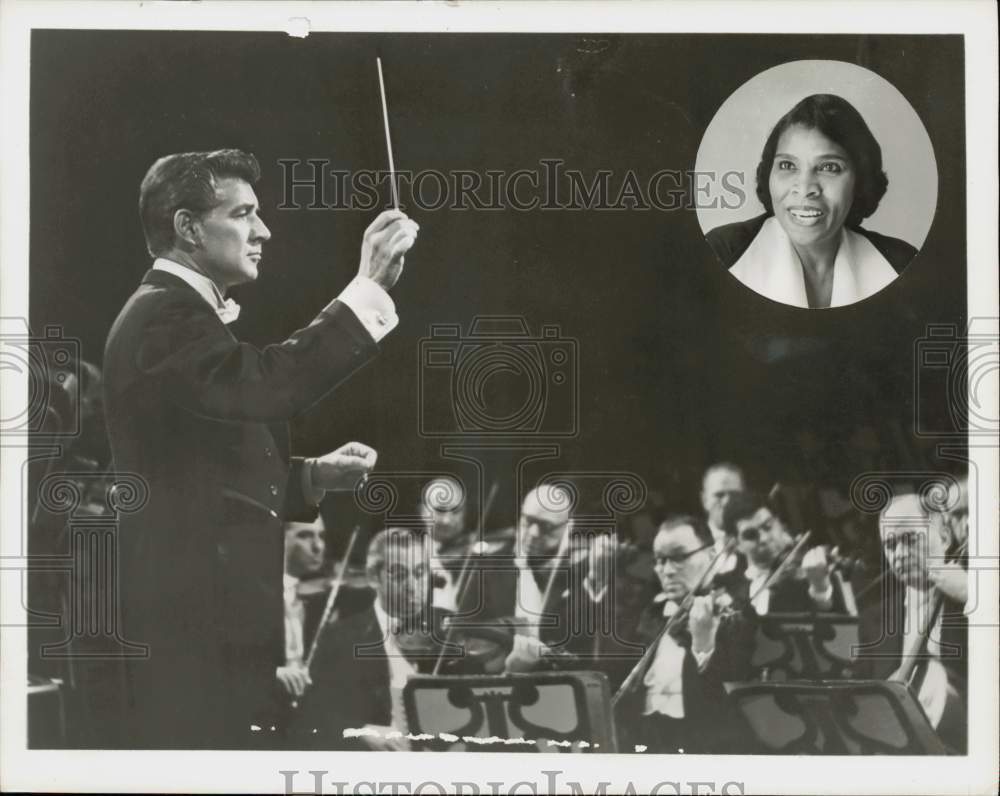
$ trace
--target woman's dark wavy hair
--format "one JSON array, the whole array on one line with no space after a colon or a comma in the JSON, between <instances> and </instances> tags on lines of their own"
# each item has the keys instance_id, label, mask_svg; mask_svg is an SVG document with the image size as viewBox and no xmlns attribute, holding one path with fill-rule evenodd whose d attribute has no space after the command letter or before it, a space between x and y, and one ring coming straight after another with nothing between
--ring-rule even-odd
<instances>
[{"instance_id":1,"label":"woman's dark wavy hair","mask_svg":"<svg viewBox=\"0 0 1000 796\"><path fill-rule=\"evenodd\" d=\"M817 94L804 98L778 121L765 143L756 174L756 194L770 216L774 214L768 184L779 139L788 128L797 125L816 130L842 147L847 152L856 175L853 204L845 222L848 226L857 227L861 221L874 213L887 189L888 179L883 169L881 148L862 117L853 105L837 95Z\"/></svg>"}]
</instances>

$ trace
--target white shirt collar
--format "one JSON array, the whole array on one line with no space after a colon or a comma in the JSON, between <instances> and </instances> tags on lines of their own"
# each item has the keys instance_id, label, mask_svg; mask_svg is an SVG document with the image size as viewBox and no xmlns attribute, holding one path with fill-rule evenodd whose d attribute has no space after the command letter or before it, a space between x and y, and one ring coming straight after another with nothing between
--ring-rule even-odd
<instances>
[{"instance_id":1,"label":"white shirt collar","mask_svg":"<svg viewBox=\"0 0 1000 796\"><path fill-rule=\"evenodd\" d=\"M790 240L778 221L772 216L765 220L760 230L741 257L730 269L730 273L756 292L775 301L795 306L808 308L808 301L802 267ZM841 241L835 260L831 307L850 304L865 298L882 289L896 278L896 272L873 244L866 237L843 227Z\"/></svg>"},{"instance_id":2,"label":"white shirt collar","mask_svg":"<svg viewBox=\"0 0 1000 796\"><path fill-rule=\"evenodd\" d=\"M382 604L380 598L376 597L373 607L383 638L391 638L389 631L390 627L394 627L399 623L389 617Z\"/></svg>"},{"instance_id":3,"label":"white shirt collar","mask_svg":"<svg viewBox=\"0 0 1000 796\"><path fill-rule=\"evenodd\" d=\"M300 579L287 573L283 573L283 585L286 590L293 587L297 587L300 581Z\"/></svg>"},{"instance_id":4,"label":"white shirt collar","mask_svg":"<svg viewBox=\"0 0 1000 796\"><path fill-rule=\"evenodd\" d=\"M215 309L223 323L230 323L236 320L239 314L239 305L231 299L226 299L214 281L200 273L166 258L157 257L151 268L169 273L181 279L200 294L206 302Z\"/></svg>"}]
</instances>

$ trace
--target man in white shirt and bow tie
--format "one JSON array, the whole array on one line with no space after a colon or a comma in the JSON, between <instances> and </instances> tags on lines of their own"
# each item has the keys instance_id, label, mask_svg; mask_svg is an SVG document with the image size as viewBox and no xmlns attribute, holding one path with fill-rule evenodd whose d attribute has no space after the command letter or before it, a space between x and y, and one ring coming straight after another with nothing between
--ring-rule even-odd
<instances>
[{"instance_id":1,"label":"man in white shirt and bow tie","mask_svg":"<svg viewBox=\"0 0 1000 796\"><path fill-rule=\"evenodd\" d=\"M716 556L713 536L706 522L698 517L680 515L665 520L654 540L655 569L662 589L641 617L637 635L655 648L629 692L622 695L616 707L616 719L624 737L653 753L678 753L739 752L747 742L747 730L727 704L722 682L748 677L754 628L738 611L722 616L720 609L730 602L725 594L710 594L695 596L687 620L672 620L688 594L699 585ZM676 623L675 632L659 633L671 620Z\"/></svg>"},{"instance_id":2,"label":"man in white shirt and bow tie","mask_svg":"<svg viewBox=\"0 0 1000 796\"><path fill-rule=\"evenodd\" d=\"M226 294L234 286L256 280L270 232L262 219L254 187L261 170L255 156L232 149L167 155L152 164L140 186L139 211L152 266L115 321L108 338L104 361L105 412L116 469L141 475L150 491L146 505L120 522L120 587L124 633L132 642L150 645L148 657L130 662L127 673L130 736L138 748L243 748L254 744L252 717L270 688L282 646L282 518L311 520L326 490L352 488L375 465L375 450L354 442L311 460L289 456L287 422L315 403L377 354L379 341L399 322L387 291L394 286L417 235L417 224L398 211L385 211L365 230L357 276L305 326L286 340L260 349L237 340L229 326L240 312Z\"/></svg>"},{"instance_id":3,"label":"man in white shirt and bow tie","mask_svg":"<svg viewBox=\"0 0 1000 796\"><path fill-rule=\"evenodd\" d=\"M312 682L304 665L326 602L328 591L321 589L307 595L303 595L303 581L318 576L322 570L326 545L325 540L326 531L321 518L312 523L289 522L285 526L285 569L283 578L285 617L285 663L276 669L276 678L283 691L290 698L300 698Z\"/></svg>"}]
</instances>

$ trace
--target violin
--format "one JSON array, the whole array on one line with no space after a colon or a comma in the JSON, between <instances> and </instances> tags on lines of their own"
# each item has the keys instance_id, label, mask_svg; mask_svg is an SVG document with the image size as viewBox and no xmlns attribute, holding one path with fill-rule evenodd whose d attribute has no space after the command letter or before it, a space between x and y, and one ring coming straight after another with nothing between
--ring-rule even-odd
<instances>
[{"instance_id":1,"label":"violin","mask_svg":"<svg viewBox=\"0 0 1000 796\"><path fill-rule=\"evenodd\" d=\"M612 698L611 703L613 710L625 696L635 691L651 665L662 638L666 635L673 635L686 625L696 598L712 593L718 575L717 571L718 563L722 561L735 550L738 540L734 537L730 537L721 550L717 552L693 589L689 591L674 614L663 626L646 649L643 655L626 677ZM726 611L730 614L735 613L736 607L722 603L715 608L718 612Z\"/></svg>"},{"instance_id":2,"label":"violin","mask_svg":"<svg viewBox=\"0 0 1000 796\"><path fill-rule=\"evenodd\" d=\"M469 675L495 674L503 671L505 659L514 647L514 627L498 621L495 626L470 628L455 627L449 620L454 616L449 612L436 610L435 615L438 619L434 628L424 622L411 629L398 634L393 638L400 650L410 663L422 674Z\"/></svg>"}]
</instances>

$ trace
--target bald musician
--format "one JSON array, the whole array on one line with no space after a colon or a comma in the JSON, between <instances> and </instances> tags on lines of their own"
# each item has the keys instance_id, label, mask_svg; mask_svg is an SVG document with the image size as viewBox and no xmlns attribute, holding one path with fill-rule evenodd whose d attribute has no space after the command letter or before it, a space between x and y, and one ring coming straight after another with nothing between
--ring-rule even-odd
<instances>
[{"instance_id":1,"label":"bald musician","mask_svg":"<svg viewBox=\"0 0 1000 796\"><path fill-rule=\"evenodd\" d=\"M657 645L638 672L632 690L621 695L615 715L620 732L635 746L652 753L736 753L747 750L750 734L738 715L728 707L723 682L749 679L754 623L724 592L695 597L687 619L678 623L677 632L656 637L678 611L690 593L702 579L715 557L715 540L705 520L690 516L677 516L664 521L654 540L655 570L662 588L641 617L639 632L645 643Z\"/></svg>"},{"instance_id":2,"label":"bald musician","mask_svg":"<svg viewBox=\"0 0 1000 796\"><path fill-rule=\"evenodd\" d=\"M543 483L527 493L522 503L516 530L501 546L472 561L461 607L462 622L482 625L501 618L511 618L519 633L545 641L552 636L561 637L558 607L569 581L569 563L566 555L573 526L571 514L572 494L562 485Z\"/></svg>"}]
</instances>

